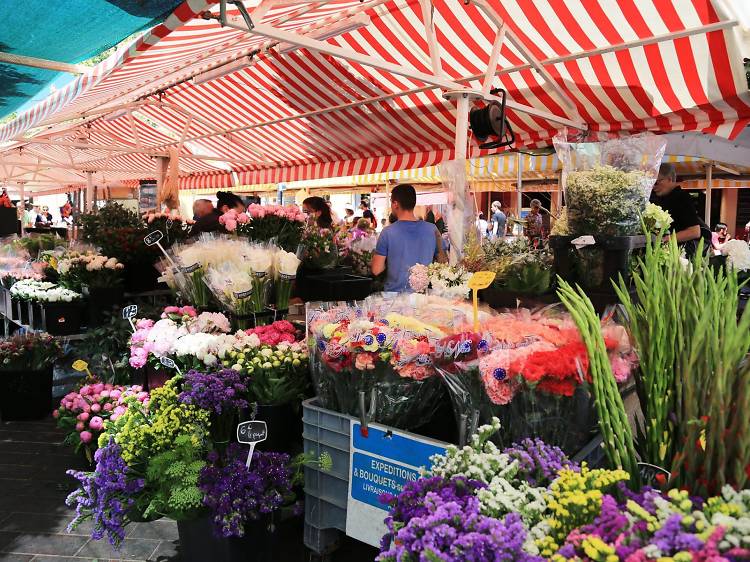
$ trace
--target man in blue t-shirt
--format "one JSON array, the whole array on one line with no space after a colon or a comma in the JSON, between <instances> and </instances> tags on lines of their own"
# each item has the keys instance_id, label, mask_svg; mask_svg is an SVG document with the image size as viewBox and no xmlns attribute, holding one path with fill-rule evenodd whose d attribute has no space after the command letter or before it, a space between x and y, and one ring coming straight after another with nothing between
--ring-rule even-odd
<instances>
[{"instance_id":1,"label":"man in blue t-shirt","mask_svg":"<svg viewBox=\"0 0 750 562\"><path fill-rule=\"evenodd\" d=\"M414 214L416 203L416 192L413 186L406 184L401 184L394 187L391 193L391 210L397 218L396 222L383 229L378 239L371 265L372 272L376 275L386 271L385 291L409 292L409 269L416 264L428 265L435 260L444 263L448 260L442 248L440 233L434 224L417 219Z\"/></svg>"}]
</instances>

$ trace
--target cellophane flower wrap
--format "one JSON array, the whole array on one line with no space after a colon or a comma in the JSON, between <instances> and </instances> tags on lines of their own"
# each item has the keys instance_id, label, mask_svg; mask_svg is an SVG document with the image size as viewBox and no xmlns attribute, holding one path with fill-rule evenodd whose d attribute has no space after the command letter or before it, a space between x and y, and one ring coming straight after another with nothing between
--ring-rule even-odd
<instances>
[{"instance_id":1,"label":"cellophane flower wrap","mask_svg":"<svg viewBox=\"0 0 750 562\"><path fill-rule=\"evenodd\" d=\"M487 316L481 323L481 333L473 333L469 324L462 333L440 343L454 360L438 362L438 368L449 390L460 434L471 435L479 423L487 423L495 416L501 420L504 429L493 437L502 447L529 437L540 437L547 443L561 447L567 454L576 454L592 437L597 423L589 388L588 359L587 351L571 318L552 307L535 312L525 309ZM605 322L602 326L614 374L619 384L627 381L636 360L625 330L613 322Z\"/></svg>"},{"instance_id":2,"label":"cellophane flower wrap","mask_svg":"<svg viewBox=\"0 0 750 562\"><path fill-rule=\"evenodd\" d=\"M172 268L168 268L180 293L184 300L197 307L202 308L208 307L214 302L212 293L204 280L208 267L215 263L221 258L222 254L216 252L215 241L215 236L209 233L203 233L198 240L191 243L177 243L172 248L173 260L180 270L176 271Z\"/></svg>"},{"instance_id":3,"label":"cellophane flower wrap","mask_svg":"<svg viewBox=\"0 0 750 562\"><path fill-rule=\"evenodd\" d=\"M3 371L17 371L36 372L51 368L53 362L63 354L60 342L47 333L39 332L17 332L13 336L0 340L0 377ZM25 381L20 381L21 385Z\"/></svg>"},{"instance_id":4,"label":"cellophane flower wrap","mask_svg":"<svg viewBox=\"0 0 750 562\"><path fill-rule=\"evenodd\" d=\"M253 297L253 291L255 279L250 262L225 262L220 264L209 267L205 279L206 284L225 310L231 314L236 329L244 329L254 325L252 321L256 306Z\"/></svg>"},{"instance_id":5,"label":"cellophane flower wrap","mask_svg":"<svg viewBox=\"0 0 750 562\"><path fill-rule=\"evenodd\" d=\"M554 137L554 145L563 167L562 181L567 209L568 235L601 235L620 236L641 234L641 217L645 210L666 147L666 139L649 133L638 135L608 138L604 135L596 137L587 142L576 138L570 139L564 134Z\"/></svg>"},{"instance_id":6,"label":"cellophane flower wrap","mask_svg":"<svg viewBox=\"0 0 750 562\"><path fill-rule=\"evenodd\" d=\"M341 306L319 303L308 305L308 344L311 356L311 370L318 395L324 407L355 416L369 415L371 421L409 430L427 422L435 412L443 391L433 362L437 343L446 336L458 317L464 321L469 308L456 307L449 301L417 294L390 299L374 296L351 306Z\"/></svg>"},{"instance_id":7,"label":"cellophane flower wrap","mask_svg":"<svg viewBox=\"0 0 750 562\"><path fill-rule=\"evenodd\" d=\"M294 282L296 278L301 261L295 253L280 248L275 252L274 259L275 295L275 306L277 310L288 310L289 306L289 300Z\"/></svg>"}]
</instances>

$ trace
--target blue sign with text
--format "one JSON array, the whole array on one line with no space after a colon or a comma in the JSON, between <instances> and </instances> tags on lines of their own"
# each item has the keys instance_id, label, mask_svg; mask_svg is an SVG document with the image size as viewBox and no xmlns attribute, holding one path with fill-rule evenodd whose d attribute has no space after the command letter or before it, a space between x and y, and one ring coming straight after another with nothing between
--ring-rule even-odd
<instances>
[{"instance_id":1,"label":"blue sign with text","mask_svg":"<svg viewBox=\"0 0 750 562\"><path fill-rule=\"evenodd\" d=\"M428 468L431 464L429 459L432 455L445 453L445 447L423 438L384 430L372 426L368 427L367 438L362 435L359 423L354 423L352 428L351 493L351 498L385 511L385 506L378 501L381 494L386 493L396 495L401 492L406 483L417 480L419 476L419 469L423 467Z\"/></svg>"}]
</instances>

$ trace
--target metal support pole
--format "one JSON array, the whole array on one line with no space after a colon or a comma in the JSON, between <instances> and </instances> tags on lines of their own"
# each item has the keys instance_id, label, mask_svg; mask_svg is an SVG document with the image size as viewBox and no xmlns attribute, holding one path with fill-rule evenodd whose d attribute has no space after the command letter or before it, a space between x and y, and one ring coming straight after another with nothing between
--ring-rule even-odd
<instances>
[{"instance_id":1,"label":"metal support pole","mask_svg":"<svg viewBox=\"0 0 750 562\"><path fill-rule=\"evenodd\" d=\"M86 211L90 213L93 209L94 199L94 192L93 171L87 171L86 174L87 183L86 190Z\"/></svg>"},{"instance_id":2,"label":"metal support pole","mask_svg":"<svg viewBox=\"0 0 750 562\"><path fill-rule=\"evenodd\" d=\"M713 166L713 162L710 162L706 167L706 187L705 208L704 219L707 226L711 229L711 218L712 196L712 184Z\"/></svg>"},{"instance_id":3,"label":"metal support pole","mask_svg":"<svg viewBox=\"0 0 750 562\"><path fill-rule=\"evenodd\" d=\"M455 161L460 164L460 172L455 175L455 182L454 189L457 199L454 203L453 213L460 217L460 221L454 221L450 228L456 230L455 234L451 234L450 263L455 265L461 260L465 241L467 224L466 215L466 205L471 203L467 192L466 169L468 130L469 122L470 92L459 92L456 96L457 104L455 146L454 145Z\"/></svg>"},{"instance_id":4,"label":"metal support pole","mask_svg":"<svg viewBox=\"0 0 750 562\"><path fill-rule=\"evenodd\" d=\"M25 183L20 181L19 185L20 201L23 211L20 218L21 223L21 227L20 232L22 238L25 234L25 225L24 223L26 206L25 201Z\"/></svg>"},{"instance_id":5,"label":"metal support pole","mask_svg":"<svg viewBox=\"0 0 750 562\"><path fill-rule=\"evenodd\" d=\"M522 201L522 186L523 160L521 155L518 151L516 154L517 182L517 188L516 192L517 196L516 205L516 215L519 220L521 219Z\"/></svg>"}]
</instances>

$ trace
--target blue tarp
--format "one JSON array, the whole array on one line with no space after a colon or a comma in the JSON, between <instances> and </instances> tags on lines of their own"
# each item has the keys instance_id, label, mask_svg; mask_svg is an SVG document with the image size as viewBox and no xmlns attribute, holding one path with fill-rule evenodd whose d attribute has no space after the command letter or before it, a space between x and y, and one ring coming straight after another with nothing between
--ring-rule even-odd
<instances>
[{"instance_id":1,"label":"blue tarp","mask_svg":"<svg viewBox=\"0 0 750 562\"><path fill-rule=\"evenodd\" d=\"M133 33L161 23L183 0L55 0L40 2L25 0L0 0L0 51L69 63L77 63L88 59L117 44ZM51 83L61 76L58 72L22 66L0 64L0 117L11 113L48 88Z\"/></svg>"}]
</instances>

